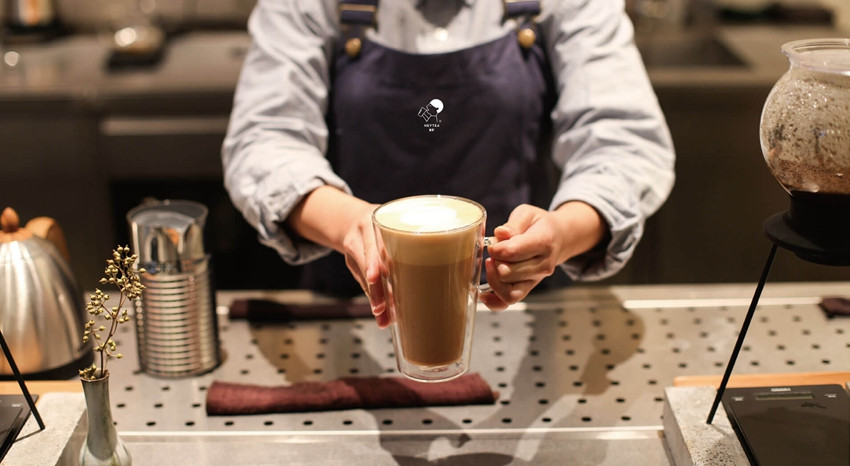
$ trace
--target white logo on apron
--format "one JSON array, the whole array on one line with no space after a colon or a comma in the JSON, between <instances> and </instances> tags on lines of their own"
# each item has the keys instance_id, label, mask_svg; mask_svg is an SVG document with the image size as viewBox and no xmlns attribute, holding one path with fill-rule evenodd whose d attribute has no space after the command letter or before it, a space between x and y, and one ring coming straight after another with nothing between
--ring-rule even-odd
<instances>
[{"instance_id":1,"label":"white logo on apron","mask_svg":"<svg viewBox=\"0 0 850 466\"><path fill-rule=\"evenodd\" d=\"M440 127L440 121L437 115L442 112L444 105L442 101L438 99L433 99L426 106L419 109L418 116L422 118L425 122L424 126L429 132L433 132L435 129Z\"/></svg>"}]
</instances>

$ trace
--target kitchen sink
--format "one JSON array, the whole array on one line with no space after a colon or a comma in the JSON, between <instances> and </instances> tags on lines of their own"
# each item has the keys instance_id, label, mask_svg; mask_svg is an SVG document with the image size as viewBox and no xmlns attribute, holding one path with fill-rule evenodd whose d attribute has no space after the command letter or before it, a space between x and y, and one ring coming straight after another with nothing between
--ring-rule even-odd
<instances>
[{"instance_id":1,"label":"kitchen sink","mask_svg":"<svg viewBox=\"0 0 850 466\"><path fill-rule=\"evenodd\" d=\"M748 65L721 40L713 35L697 34L653 34L651 35L636 35L636 44L643 58L645 65L649 68L704 67L735 67L742 68Z\"/></svg>"}]
</instances>

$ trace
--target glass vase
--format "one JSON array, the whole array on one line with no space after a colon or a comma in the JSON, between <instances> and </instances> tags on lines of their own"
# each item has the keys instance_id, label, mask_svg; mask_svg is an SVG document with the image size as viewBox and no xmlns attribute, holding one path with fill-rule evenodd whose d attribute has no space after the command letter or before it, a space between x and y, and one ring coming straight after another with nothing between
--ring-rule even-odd
<instances>
[{"instance_id":1,"label":"glass vase","mask_svg":"<svg viewBox=\"0 0 850 466\"><path fill-rule=\"evenodd\" d=\"M109 393L109 374L107 373L104 377L92 380L81 379L86 403L88 426L86 438L80 453L80 464L84 466L95 465L116 465L127 466L132 464L132 459L124 443L118 434L113 421Z\"/></svg>"}]
</instances>

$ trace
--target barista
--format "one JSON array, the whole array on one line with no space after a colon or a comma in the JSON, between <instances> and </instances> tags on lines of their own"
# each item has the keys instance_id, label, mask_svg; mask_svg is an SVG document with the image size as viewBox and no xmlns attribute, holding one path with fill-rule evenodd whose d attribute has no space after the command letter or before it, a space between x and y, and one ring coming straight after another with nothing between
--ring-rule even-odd
<instances>
[{"instance_id":1,"label":"barista","mask_svg":"<svg viewBox=\"0 0 850 466\"><path fill-rule=\"evenodd\" d=\"M500 241L490 248L485 270L493 292L481 298L493 310L519 301L559 266L574 281L607 278L623 267L640 239L645 219L661 205L672 187L674 154L669 132L633 41L633 30L621 1L590 2L574 0L527 1L461 0L334 1L259 0L248 22L253 41L240 78L223 153L226 186L235 204L258 231L260 239L292 264L310 264L306 286L327 293L367 292L379 325L387 324L370 215L376 206L394 198L419 194L459 195L480 202L488 211L489 233Z\"/></svg>"}]
</instances>

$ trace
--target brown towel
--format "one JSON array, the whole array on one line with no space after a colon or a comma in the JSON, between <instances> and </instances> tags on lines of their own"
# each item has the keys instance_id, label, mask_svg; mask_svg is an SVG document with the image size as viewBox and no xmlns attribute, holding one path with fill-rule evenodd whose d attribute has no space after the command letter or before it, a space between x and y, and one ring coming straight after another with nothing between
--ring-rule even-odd
<instances>
[{"instance_id":1,"label":"brown towel","mask_svg":"<svg viewBox=\"0 0 850 466\"><path fill-rule=\"evenodd\" d=\"M372 317L371 306L365 302L348 302L313 304L288 304L270 300L260 299L237 299L230 305L229 316L233 319L245 319L256 321L286 322L296 320Z\"/></svg>"},{"instance_id":2,"label":"brown towel","mask_svg":"<svg viewBox=\"0 0 850 466\"><path fill-rule=\"evenodd\" d=\"M850 299L842 297L823 297L820 304L820 307L825 313L830 318L838 316L850 316Z\"/></svg>"},{"instance_id":3,"label":"brown towel","mask_svg":"<svg viewBox=\"0 0 850 466\"><path fill-rule=\"evenodd\" d=\"M498 393L493 391L479 374L471 372L451 381L440 383L421 383L401 377L348 377L326 382L301 382L288 386L264 386L229 383L214 381L207 391L206 408L208 415L227 415L324 411L332 410L390 408L482 404L493 404L498 398Z\"/></svg>"}]
</instances>

